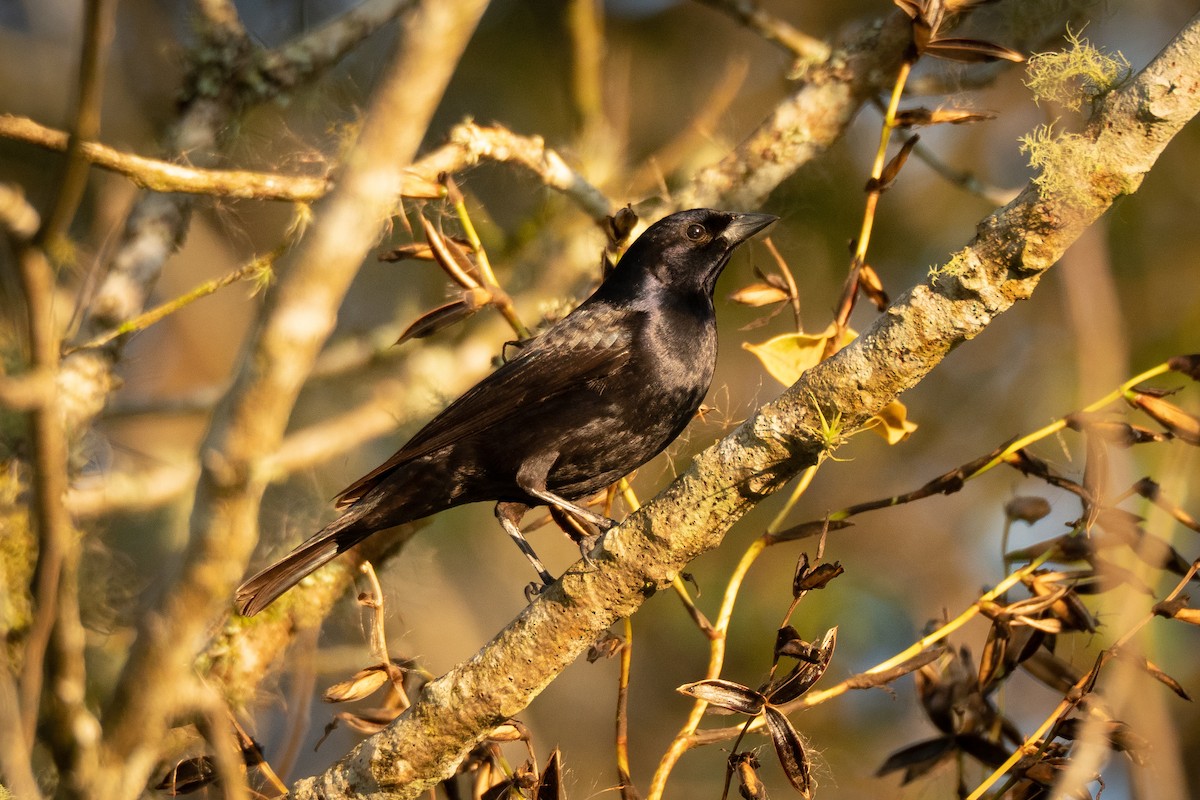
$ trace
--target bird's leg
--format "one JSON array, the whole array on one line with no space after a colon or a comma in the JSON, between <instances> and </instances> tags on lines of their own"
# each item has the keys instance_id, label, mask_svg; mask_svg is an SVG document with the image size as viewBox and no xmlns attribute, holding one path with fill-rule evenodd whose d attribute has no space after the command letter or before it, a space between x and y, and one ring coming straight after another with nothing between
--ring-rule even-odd
<instances>
[{"instance_id":1,"label":"bird's leg","mask_svg":"<svg viewBox=\"0 0 1200 800\"><path fill-rule=\"evenodd\" d=\"M530 562L544 584L549 585L553 583L554 579L546 569L521 531L518 524L528 507L522 503L508 502L499 502L495 508L495 514L503 528L515 541L517 545ZM537 594L536 585L531 585L535 590L533 594Z\"/></svg>"},{"instance_id":2,"label":"bird's leg","mask_svg":"<svg viewBox=\"0 0 1200 800\"><path fill-rule=\"evenodd\" d=\"M547 486L548 472L559 454L555 451L549 451L523 462L516 475L516 483L521 490L548 505L555 506L579 519L594 524L602 533L618 525L615 521L585 508L550 491Z\"/></svg>"}]
</instances>

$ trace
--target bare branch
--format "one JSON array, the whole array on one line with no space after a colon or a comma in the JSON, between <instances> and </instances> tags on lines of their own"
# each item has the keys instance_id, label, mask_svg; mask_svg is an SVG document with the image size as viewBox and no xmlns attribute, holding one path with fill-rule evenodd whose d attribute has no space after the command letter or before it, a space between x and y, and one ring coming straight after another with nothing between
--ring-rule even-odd
<instances>
[{"instance_id":1,"label":"bare branch","mask_svg":"<svg viewBox=\"0 0 1200 800\"><path fill-rule=\"evenodd\" d=\"M121 174L143 189L159 192L180 192L236 198L308 202L321 198L330 189L328 176L295 176L239 170L222 170L208 169L126 153L93 141L87 141L80 144L80 155L96 166ZM52 151L66 151L69 139L68 134L41 125L30 119L9 114L0 114L0 136L36 145Z\"/></svg>"},{"instance_id":2,"label":"bare branch","mask_svg":"<svg viewBox=\"0 0 1200 800\"><path fill-rule=\"evenodd\" d=\"M414 6L416 0L364 0L360 4L273 51L265 53L260 60L259 68L281 89L290 89L324 72L369 36Z\"/></svg>"},{"instance_id":3,"label":"bare branch","mask_svg":"<svg viewBox=\"0 0 1200 800\"><path fill-rule=\"evenodd\" d=\"M97 0L85 4L85 38L80 60L75 116L69 141L66 148L66 161L55 201L38 234L37 241L40 246L53 245L66 230L75 214L87 184L88 162L81 152L83 143L96 137L99 131L102 93L107 57L115 26L116 0Z\"/></svg>"},{"instance_id":4,"label":"bare branch","mask_svg":"<svg viewBox=\"0 0 1200 800\"><path fill-rule=\"evenodd\" d=\"M395 188L400 170L412 160L453 69L486 4L481 2L451 4L427 0L406 20L405 38L372 103L360 139L347 159L347 167L292 264L269 295L264 314L229 396L218 408L202 450L204 463L191 520L192 532L181 575L154 612L148 613L104 718L104 745L110 761L99 793L114 797L127 795L142 784L151 765L173 704L172 686L203 645L212 621L227 608L233 587L244 571L257 538L257 516L264 484L258 472L258 461L277 447L297 395L333 323L345 291L396 202Z\"/></svg>"},{"instance_id":5,"label":"bare branch","mask_svg":"<svg viewBox=\"0 0 1200 800\"><path fill-rule=\"evenodd\" d=\"M685 191L675 198L674 204L681 208L706 206L756 208L776 186L837 141L863 104L891 85L910 39L908 19L897 11L882 25L868 29L854 41L834 51L825 62L809 68L800 87L776 107L769 117L724 160L699 172Z\"/></svg>"},{"instance_id":6,"label":"bare branch","mask_svg":"<svg viewBox=\"0 0 1200 800\"><path fill-rule=\"evenodd\" d=\"M74 635L78 619L78 597L73 577L78 554L76 536L63 502L67 487L67 438L57 406L58 397L53 380L40 380L40 376L55 376L59 362L59 346L53 311L55 276L44 251L27 235L31 229L40 230L36 210L24 205L20 194L8 189L0 193L0 224L5 224L15 253L25 306L30 347L29 369L42 389L30 410L32 451L32 518L38 535L37 561L34 573L34 619L26 635L19 687L21 727L19 734L28 744L34 741L45 673L78 691L77 701L63 711L67 716L83 709L83 642ZM74 752L72 742L56 755L69 759Z\"/></svg>"},{"instance_id":7,"label":"bare branch","mask_svg":"<svg viewBox=\"0 0 1200 800\"><path fill-rule=\"evenodd\" d=\"M827 44L797 29L789 23L768 13L751 0L698 0L703 3L731 15L747 27L765 39L781 46L803 64L811 64L827 61L830 56L830 49Z\"/></svg>"}]
</instances>

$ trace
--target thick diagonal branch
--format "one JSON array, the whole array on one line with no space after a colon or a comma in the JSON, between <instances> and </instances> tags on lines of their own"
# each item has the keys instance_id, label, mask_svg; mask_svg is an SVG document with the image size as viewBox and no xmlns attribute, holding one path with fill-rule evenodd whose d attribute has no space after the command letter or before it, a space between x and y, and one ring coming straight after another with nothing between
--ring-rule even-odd
<instances>
[{"instance_id":1,"label":"thick diagonal branch","mask_svg":"<svg viewBox=\"0 0 1200 800\"><path fill-rule=\"evenodd\" d=\"M368 739L325 774L299 782L293 793L296 798L414 798L451 773L465 754L492 726L523 709L611 623L637 609L649 594L664 586L694 557L717 546L732 524L753 505L822 455L818 408L826 419L839 412L844 429L860 424L901 393L917 384L951 349L982 333L994 318L1034 291L1042 275L1118 197L1135 191L1168 142L1200 109L1200 16L1129 84L1105 98L1082 137L1071 145L1072 162L1086 167L1044 177L979 225L978 234L939 274L900 297L854 344L809 372L725 439L700 454L688 470L652 502L607 535L595 569L579 563L472 658L426 686L414 706L386 730Z\"/></svg>"}]
</instances>

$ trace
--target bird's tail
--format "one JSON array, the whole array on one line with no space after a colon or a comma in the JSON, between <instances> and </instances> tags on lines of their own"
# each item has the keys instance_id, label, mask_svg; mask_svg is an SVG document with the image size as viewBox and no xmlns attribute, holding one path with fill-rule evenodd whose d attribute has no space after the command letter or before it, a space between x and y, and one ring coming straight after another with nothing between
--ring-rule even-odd
<instances>
[{"instance_id":1,"label":"bird's tail","mask_svg":"<svg viewBox=\"0 0 1200 800\"><path fill-rule=\"evenodd\" d=\"M237 590L236 600L240 613L245 616L253 616L307 576L338 555L364 539L378 528L365 523L361 514L350 511L319 531L288 554L244 582Z\"/></svg>"}]
</instances>

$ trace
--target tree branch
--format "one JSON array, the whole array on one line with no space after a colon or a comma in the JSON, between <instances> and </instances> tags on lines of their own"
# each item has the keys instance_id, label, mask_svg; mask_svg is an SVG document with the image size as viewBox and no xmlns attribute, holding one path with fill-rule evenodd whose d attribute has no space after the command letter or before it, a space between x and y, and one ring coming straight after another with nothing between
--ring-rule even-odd
<instances>
[{"instance_id":1,"label":"tree branch","mask_svg":"<svg viewBox=\"0 0 1200 800\"><path fill-rule=\"evenodd\" d=\"M272 291L229 395L216 410L211 428L201 448L203 467L191 520L191 537L180 576L154 611L147 614L104 718L104 743L108 770L100 784L99 796L120 797L138 794L158 755L157 748L175 702L173 686L203 646L213 620L223 612L258 538L257 518L264 485L258 470L259 461L278 446L293 404L319 350L334 325L337 310L369 247L394 209L400 171L411 162L460 55L487 2L453 3L425 0L406 21L404 40L373 101L359 141L348 155L345 170L292 264Z\"/></svg>"},{"instance_id":2,"label":"tree branch","mask_svg":"<svg viewBox=\"0 0 1200 800\"><path fill-rule=\"evenodd\" d=\"M818 411L828 420L839 414L844 429L852 429L925 377L952 348L975 337L1018 300L1029 298L1044 273L1117 198L1135 191L1170 139L1200 110L1200 20L1198 16L1133 82L1103 99L1084 133L1071 142L1071 158L1084 167L1070 173L1054 162L1013 201L980 223L977 236L941 270L900 298L856 342L816 367L722 441L697 456L690 468L651 503L605 536L591 569L580 561L475 656L426 686L414 706L386 730L368 739L323 775L298 782L293 795L298 798L388 797L414 798L451 773L467 752L492 726L520 711L614 621L633 612L653 591L666 586L691 559L719 544L728 528L749 508L823 455L829 445L820 439Z\"/></svg>"}]
</instances>

